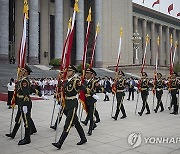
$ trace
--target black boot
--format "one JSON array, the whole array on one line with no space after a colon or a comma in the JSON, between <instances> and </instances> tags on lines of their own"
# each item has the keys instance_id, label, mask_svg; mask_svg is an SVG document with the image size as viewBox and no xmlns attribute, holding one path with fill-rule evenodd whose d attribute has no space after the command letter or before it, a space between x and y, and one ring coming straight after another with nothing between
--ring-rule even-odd
<instances>
[{"instance_id":1,"label":"black boot","mask_svg":"<svg viewBox=\"0 0 180 154\"><path fill-rule=\"evenodd\" d=\"M92 130L93 130L97 127L96 123L94 123Z\"/></svg>"},{"instance_id":2,"label":"black boot","mask_svg":"<svg viewBox=\"0 0 180 154\"><path fill-rule=\"evenodd\" d=\"M23 145L31 143L31 140L29 139L23 138L25 139L20 140L18 143L18 145Z\"/></svg>"},{"instance_id":3,"label":"black boot","mask_svg":"<svg viewBox=\"0 0 180 154\"><path fill-rule=\"evenodd\" d=\"M54 125L52 126L50 126L50 128L56 130L56 126Z\"/></svg>"},{"instance_id":4,"label":"black boot","mask_svg":"<svg viewBox=\"0 0 180 154\"><path fill-rule=\"evenodd\" d=\"M96 119L95 123L99 123L100 121L100 119L98 111L97 111L95 107L95 113L94 114L96 118Z\"/></svg>"},{"instance_id":5,"label":"black boot","mask_svg":"<svg viewBox=\"0 0 180 154\"><path fill-rule=\"evenodd\" d=\"M77 145L81 145L87 142L87 139L86 138L77 143Z\"/></svg>"},{"instance_id":6,"label":"black boot","mask_svg":"<svg viewBox=\"0 0 180 154\"><path fill-rule=\"evenodd\" d=\"M10 134L6 134L7 137L11 137L13 140L15 136L11 133Z\"/></svg>"},{"instance_id":7,"label":"black boot","mask_svg":"<svg viewBox=\"0 0 180 154\"><path fill-rule=\"evenodd\" d=\"M123 119L127 117L128 116L124 115L119 119Z\"/></svg>"},{"instance_id":8,"label":"black boot","mask_svg":"<svg viewBox=\"0 0 180 154\"><path fill-rule=\"evenodd\" d=\"M31 135L37 132L37 130L33 121L31 117L30 120L30 135Z\"/></svg>"},{"instance_id":9,"label":"black boot","mask_svg":"<svg viewBox=\"0 0 180 154\"><path fill-rule=\"evenodd\" d=\"M87 134L90 136L92 135L92 131L94 127L94 123L95 124L92 118L90 121L89 129Z\"/></svg>"},{"instance_id":10,"label":"black boot","mask_svg":"<svg viewBox=\"0 0 180 154\"><path fill-rule=\"evenodd\" d=\"M162 100L160 104L161 108L160 112L163 112L164 111L164 107L162 102Z\"/></svg>"},{"instance_id":11,"label":"black boot","mask_svg":"<svg viewBox=\"0 0 180 154\"><path fill-rule=\"evenodd\" d=\"M120 110L118 109L116 109L116 112L114 117L111 117L115 120L117 120L117 118L119 114Z\"/></svg>"},{"instance_id":12,"label":"black boot","mask_svg":"<svg viewBox=\"0 0 180 154\"><path fill-rule=\"evenodd\" d=\"M83 123L86 127L88 122L86 119L85 121L81 121L81 123Z\"/></svg>"},{"instance_id":13,"label":"black boot","mask_svg":"<svg viewBox=\"0 0 180 154\"><path fill-rule=\"evenodd\" d=\"M138 112L139 115L142 116L142 112Z\"/></svg>"},{"instance_id":14,"label":"black boot","mask_svg":"<svg viewBox=\"0 0 180 154\"><path fill-rule=\"evenodd\" d=\"M111 117L115 120L117 120L117 117L115 116Z\"/></svg>"},{"instance_id":15,"label":"black boot","mask_svg":"<svg viewBox=\"0 0 180 154\"><path fill-rule=\"evenodd\" d=\"M8 134L6 134L7 137L11 137L13 140L20 126L20 124L16 123L15 124L15 125L13 129L12 133Z\"/></svg>"},{"instance_id":16,"label":"black boot","mask_svg":"<svg viewBox=\"0 0 180 154\"><path fill-rule=\"evenodd\" d=\"M58 142L56 143L52 143L52 145L59 149L63 146L62 145L64 142L68 134L67 132L63 131L63 133L62 133L60 138Z\"/></svg>"},{"instance_id":17,"label":"black boot","mask_svg":"<svg viewBox=\"0 0 180 154\"><path fill-rule=\"evenodd\" d=\"M81 145L87 142L87 139L86 139L84 131L78 120L76 121L75 121L74 125L75 123L75 127L81 139L80 142L77 143L77 145Z\"/></svg>"},{"instance_id":18,"label":"black boot","mask_svg":"<svg viewBox=\"0 0 180 154\"><path fill-rule=\"evenodd\" d=\"M157 111L158 110L154 109L154 112L157 113Z\"/></svg>"}]
</instances>

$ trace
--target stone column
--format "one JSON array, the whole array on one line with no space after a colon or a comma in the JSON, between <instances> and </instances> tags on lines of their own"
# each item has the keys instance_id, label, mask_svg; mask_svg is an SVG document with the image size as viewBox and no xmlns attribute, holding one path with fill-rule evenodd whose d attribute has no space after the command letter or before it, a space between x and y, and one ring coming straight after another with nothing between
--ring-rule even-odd
<instances>
[{"instance_id":1,"label":"stone column","mask_svg":"<svg viewBox=\"0 0 180 154\"><path fill-rule=\"evenodd\" d=\"M157 39L155 37L155 24L153 21L151 24L151 59L152 65L155 65L156 63L156 56L158 48L157 50L156 46L156 41Z\"/></svg>"},{"instance_id":2,"label":"stone column","mask_svg":"<svg viewBox=\"0 0 180 154\"><path fill-rule=\"evenodd\" d=\"M55 0L55 58L61 58L63 47L63 0Z\"/></svg>"},{"instance_id":3,"label":"stone column","mask_svg":"<svg viewBox=\"0 0 180 154\"><path fill-rule=\"evenodd\" d=\"M78 2L80 11L81 12L77 13L76 28L76 64L80 64L82 63L84 48L84 0L81 0Z\"/></svg>"},{"instance_id":4,"label":"stone column","mask_svg":"<svg viewBox=\"0 0 180 154\"><path fill-rule=\"evenodd\" d=\"M102 52L102 10L103 0L95 0L95 24L96 26L99 22L100 30L100 31L98 35L96 47L95 56L95 67L103 67L103 63Z\"/></svg>"},{"instance_id":5,"label":"stone column","mask_svg":"<svg viewBox=\"0 0 180 154\"><path fill-rule=\"evenodd\" d=\"M142 28L142 33L143 39L142 37L143 41L142 39L143 43L143 53L144 53L146 42L147 28L147 20L144 19L142 25L143 23Z\"/></svg>"},{"instance_id":6,"label":"stone column","mask_svg":"<svg viewBox=\"0 0 180 154\"><path fill-rule=\"evenodd\" d=\"M166 27L166 65L167 67L170 63L170 38L169 31L169 27Z\"/></svg>"},{"instance_id":7,"label":"stone column","mask_svg":"<svg viewBox=\"0 0 180 154\"><path fill-rule=\"evenodd\" d=\"M162 35L162 25L159 25L159 34L160 40L159 53L159 64L160 66L164 66L163 56L165 55L163 55L162 44L163 40Z\"/></svg>"},{"instance_id":8,"label":"stone column","mask_svg":"<svg viewBox=\"0 0 180 154\"><path fill-rule=\"evenodd\" d=\"M8 57L9 51L9 0L0 0L0 63L8 63L9 61Z\"/></svg>"},{"instance_id":9,"label":"stone column","mask_svg":"<svg viewBox=\"0 0 180 154\"><path fill-rule=\"evenodd\" d=\"M134 32L136 32L136 29L138 33L138 17L136 16L134 16Z\"/></svg>"},{"instance_id":10,"label":"stone column","mask_svg":"<svg viewBox=\"0 0 180 154\"><path fill-rule=\"evenodd\" d=\"M180 64L180 29L178 32L178 41L177 39L178 43L178 50L177 48L178 52L178 61Z\"/></svg>"},{"instance_id":11,"label":"stone column","mask_svg":"<svg viewBox=\"0 0 180 154\"><path fill-rule=\"evenodd\" d=\"M38 48L39 39L39 35L38 28L39 22L38 7L39 3L38 1L40 0L30 0L29 3L29 64L37 64L39 63L38 58L38 52L39 46Z\"/></svg>"}]
</instances>

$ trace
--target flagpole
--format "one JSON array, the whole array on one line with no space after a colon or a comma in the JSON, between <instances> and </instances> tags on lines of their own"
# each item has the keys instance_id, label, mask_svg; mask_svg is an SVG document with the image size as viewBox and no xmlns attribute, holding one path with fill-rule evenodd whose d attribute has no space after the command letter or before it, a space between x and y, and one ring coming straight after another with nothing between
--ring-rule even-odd
<instances>
[{"instance_id":1,"label":"flagpole","mask_svg":"<svg viewBox=\"0 0 180 154\"><path fill-rule=\"evenodd\" d=\"M149 42L149 35L147 33L146 38L145 51L144 52L143 61L141 69L141 74L143 72L145 64L146 58L147 46Z\"/></svg>"},{"instance_id":2,"label":"flagpole","mask_svg":"<svg viewBox=\"0 0 180 154\"><path fill-rule=\"evenodd\" d=\"M90 7L88 16L86 22L87 20L88 24L86 32L86 36L84 46L83 60L82 65L82 74L83 72L82 76L84 80L85 75L85 71L86 57L87 54L88 40L90 32L91 20L91 7Z\"/></svg>"},{"instance_id":3,"label":"flagpole","mask_svg":"<svg viewBox=\"0 0 180 154\"><path fill-rule=\"evenodd\" d=\"M176 52L178 44L176 40L175 45L175 47L173 57L173 66L175 62L175 60Z\"/></svg>"},{"instance_id":4,"label":"flagpole","mask_svg":"<svg viewBox=\"0 0 180 154\"><path fill-rule=\"evenodd\" d=\"M96 32L94 40L94 44L92 50L91 54L92 52L91 56L90 67L91 69L93 67L93 63L95 51L97 38L100 28L99 27L99 22L96 27Z\"/></svg>"},{"instance_id":5,"label":"flagpole","mask_svg":"<svg viewBox=\"0 0 180 154\"><path fill-rule=\"evenodd\" d=\"M120 36L119 43L118 52L117 63L115 71L117 73L120 61L121 52L121 48L122 40L123 30L121 26L120 31Z\"/></svg>"},{"instance_id":6,"label":"flagpole","mask_svg":"<svg viewBox=\"0 0 180 154\"><path fill-rule=\"evenodd\" d=\"M170 37L170 42L171 46L170 47L170 75L172 75L173 67L173 61L172 60L173 56L172 58L173 54L173 38L172 33Z\"/></svg>"}]
</instances>

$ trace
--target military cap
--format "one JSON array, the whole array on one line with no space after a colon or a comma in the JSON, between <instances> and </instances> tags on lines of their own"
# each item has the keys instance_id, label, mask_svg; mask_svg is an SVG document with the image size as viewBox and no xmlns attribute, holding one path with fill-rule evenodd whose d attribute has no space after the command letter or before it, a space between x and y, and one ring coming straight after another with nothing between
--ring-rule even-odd
<instances>
[{"instance_id":1,"label":"military cap","mask_svg":"<svg viewBox=\"0 0 180 154\"><path fill-rule=\"evenodd\" d=\"M142 76L146 76L147 78L147 73L146 72L142 72Z\"/></svg>"},{"instance_id":2,"label":"military cap","mask_svg":"<svg viewBox=\"0 0 180 154\"><path fill-rule=\"evenodd\" d=\"M86 73L89 72L93 73L96 77L97 73L95 72L96 71L91 68L87 68L86 71Z\"/></svg>"},{"instance_id":3,"label":"military cap","mask_svg":"<svg viewBox=\"0 0 180 154\"><path fill-rule=\"evenodd\" d=\"M119 75L122 74L122 76L125 76L124 72L121 70L118 72Z\"/></svg>"},{"instance_id":4,"label":"military cap","mask_svg":"<svg viewBox=\"0 0 180 154\"><path fill-rule=\"evenodd\" d=\"M162 78L162 74L159 72L158 71L157 76L161 76Z\"/></svg>"},{"instance_id":5,"label":"military cap","mask_svg":"<svg viewBox=\"0 0 180 154\"><path fill-rule=\"evenodd\" d=\"M75 66L74 66L70 64L68 67L68 71L74 71L76 74L78 72Z\"/></svg>"},{"instance_id":6,"label":"military cap","mask_svg":"<svg viewBox=\"0 0 180 154\"><path fill-rule=\"evenodd\" d=\"M26 64L25 65L24 70L25 68L29 75L32 71L33 72L31 68Z\"/></svg>"}]
</instances>

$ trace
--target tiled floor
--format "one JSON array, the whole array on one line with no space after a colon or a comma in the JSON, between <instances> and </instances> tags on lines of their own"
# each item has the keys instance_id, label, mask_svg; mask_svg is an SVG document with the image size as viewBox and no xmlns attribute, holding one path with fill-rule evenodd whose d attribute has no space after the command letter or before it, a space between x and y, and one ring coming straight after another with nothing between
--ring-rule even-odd
<instances>
[{"instance_id":1,"label":"tiled floor","mask_svg":"<svg viewBox=\"0 0 180 154\"><path fill-rule=\"evenodd\" d=\"M62 147L62 149L58 150L50 144L55 141L55 131L49 129L52 112L53 104L54 102L52 97L49 97L49 100L41 100L33 101L32 117L34 121L38 131L37 133L31 136L31 143L27 145L22 146L18 146L17 144L21 137L21 131L19 130L15 138L16 139L10 139L5 136L6 133L9 133L9 129L11 113L11 109L7 109L6 102L0 102L0 154L13 154L17 153L28 154L44 154L42 153L51 154L57 153L86 154L90 154L94 153L101 154L117 154L121 153L126 154L139 154L143 153L162 154L170 153L175 154L180 154L180 140L176 143L153 143L153 140L151 140L151 144L145 142L144 138L151 137L157 137L180 138L180 115L169 115L170 111L166 109L163 113L159 112L155 114L153 111L150 115L144 115L140 117L134 113L135 108L136 104L136 99L137 95L135 93L135 101L130 101L124 100L124 104L127 114L127 118L122 120L118 118L117 122L110 118L111 112L112 101L108 102L103 102L104 96L103 94L97 94L101 97L97 104L97 108L101 117L101 121L98 126L93 132L92 136L87 136L88 141L86 144L79 146L75 144L80 140L76 131L74 127L70 130L70 134L66 139ZM141 133L141 138L142 143L138 147L134 148L128 144L127 138L133 132L137 132ZM62 130L64 122L65 117L64 117L58 128L58 139ZM151 91L148 100L151 110L153 97ZM163 102L165 105L167 92L164 92ZM139 99L138 110L139 111L143 102ZM88 130L88 126L83 126L85 132L86 134ZM58 110L59 109L55 109L55 115L54 120L55 120ZM111 101L113 95L109 94ZM83 113L83 120L85 117L85 113ZM126 96L127 99L127 93Z\"/></svg>"}]
</instances>

